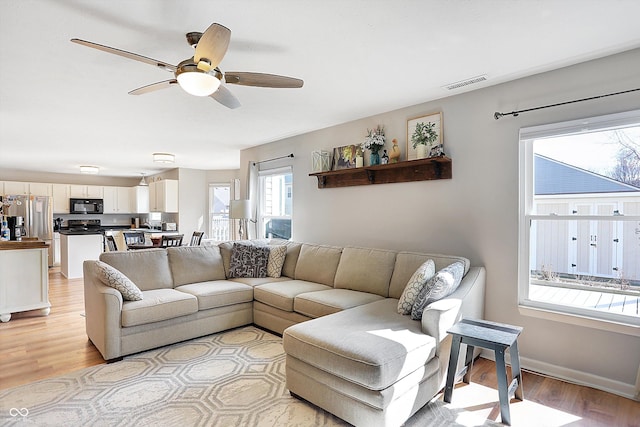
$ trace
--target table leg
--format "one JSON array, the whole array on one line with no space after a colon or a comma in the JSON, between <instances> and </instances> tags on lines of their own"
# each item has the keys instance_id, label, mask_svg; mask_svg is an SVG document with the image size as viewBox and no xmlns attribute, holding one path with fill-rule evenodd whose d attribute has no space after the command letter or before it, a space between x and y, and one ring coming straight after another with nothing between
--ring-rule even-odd
<instances>
[{"instance_id":1,"label":"table leg","mask_svg":"<svg viewBox=\"0 0 640 427\"><path fill-rule=\"evenodd\" d=\"M501 417L502 424L511 425L510 416L509 401L508 384L506 372L506 366L504 357L505 347L497 346L495 349L495 353L497 377L499 397Z\"/></svg>"},{"instance_id":2,"label":"table leg","mask_svg":"<svg viewBox=\"0 0 640 427\"><path fill-rule=\"evenodd\" d=\"M465 372L463 378L463 382L467 384L471 383L470 382L470 377L473 364L473 358L474 346L467 344L467 348L465 360Z\"/></svg>"},{"instance_id":3,"label":"table leg","mask_svg":"<svg viewBox=\"0 0 640 427\"><path fill-rule=\"evenodd\" d=\"M517 343L517 341L514 341L510 348L511 363L512 369L512 377L518 381L518 385L513 396L517 399L521 401L523 400L523 387L522 376L519 358L519 353Z\"/></svg>"},{"instance_id":4,"label":"table leg","mask_svg":"<svg viewBox=\"0 0 640 427\"><path fill-rule=\"evenodd\" d=\"M460 342L461 344L462 337L457 335L452 335L452 341L450 355L447 373L447 378L445 388L444 398L444 402L449 403L451 402L452 393L456 374L458 355L459 357Z\"/></svg>"}]
</instances>

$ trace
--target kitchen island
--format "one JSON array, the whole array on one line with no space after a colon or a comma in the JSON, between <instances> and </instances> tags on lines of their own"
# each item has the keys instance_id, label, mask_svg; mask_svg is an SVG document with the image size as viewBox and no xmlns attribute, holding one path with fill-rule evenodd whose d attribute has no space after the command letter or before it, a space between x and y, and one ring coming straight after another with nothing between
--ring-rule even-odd
<instances>
[{"instance_id":1,"label":"kitchen island","mask_svg":"<svg viewBox=\"0 0 640 427\"><path fill-rule=\"evenodd\" d=\"M100 233L90 233L80 234L73 232L62 230L60 233L60 262L61 272L63 276L69 279L79 278L83 277L83 262L86 260L97 260L103 251L103 235Z\"/></svg>"},{"instance_id":2,"label":"kitchen island","mask_svg":"<svg viewBox=\"0 0 640 427\"><path fill-rule=\"evenodd\" d=\"M21 241L0 241L0 322L8 322L11 318L12 313L35 310L39 310L42 315L49 315L51 306L48 297L48 244L42 240L25 238Z\"/></svg>"}]
</instances>

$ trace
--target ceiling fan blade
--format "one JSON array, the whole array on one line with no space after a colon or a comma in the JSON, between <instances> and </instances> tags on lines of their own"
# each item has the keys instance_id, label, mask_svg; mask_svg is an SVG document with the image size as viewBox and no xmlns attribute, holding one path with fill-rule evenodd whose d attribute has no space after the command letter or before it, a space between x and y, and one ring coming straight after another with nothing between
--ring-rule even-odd
<instances>
[{"instance_id":1,"label":"ceiling fan blade","mask_svg":"<svg viewBox=\"0 0 640 427\"><path fill-rule=\"evenodd\" d=\"M231 109L235 109L241 106L239 100L225 87L221 85L216 92L215 92L209 96L214 99L223 105Z\"/></svg>"},{"instance_id":2,"label":"ceiling fan blade","mask_svg":"<svg viewBox=\"0 0 640 427\"><path fill-rule=\"evenodd\" d=\"M70 41L78 44L97 49L102 51L138 61L143 62L168 71L175 72L177 68L176 66L160 61L140 55L115 48L91 42L75 38Z\"/></svg>"},{"instance_id":3,"label":"ceiling fan blade","mask_svg":"<svg viewBox=\"0 0 640 427\"><path fill-rule=\"evenodd\" d=\"M196 47L194 57L194 61L197 65L202 59L207 59L212 67L213 68L217 67L222 60L227 50L229 44L231 32L228 28L214 22L202 35Z\"/></svg>"},{"instance_id":4,"label":"ceiling fan blade","mask_svg":"<svg viewBox=\"0 0 640 427\"><path fill-rule=\"evenodd\" d=\"M225 79L226 83L250 86L280 88L299 88L303 86L303 80L295 78L271 74L247 72L225 72Z\"/></svg>"},{"instance_id":5,"label":"ceiling fan blade","mask_svg":"<svg viewBox=\"0 0 640 427\"><path fill-rule=\"evenodd\" d=\"M131 95L140 95L148 93L167 88L174 84L178 84L176 79L169 80L158 82L141 87L133 90L128 93Z\"/></svg>"}]
</instances>

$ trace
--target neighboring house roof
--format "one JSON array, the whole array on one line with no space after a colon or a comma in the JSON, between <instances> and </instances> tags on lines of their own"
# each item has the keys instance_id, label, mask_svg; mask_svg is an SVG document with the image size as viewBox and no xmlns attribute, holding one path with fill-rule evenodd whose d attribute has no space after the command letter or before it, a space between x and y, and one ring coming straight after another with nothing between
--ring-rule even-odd
<instances>
[{"instance_id":1,"label":"neighboring house roof","mask_svg":"<svg viewBox=\"0 0 640 427\"><path fill-rule=\"evenodd\" d=\"M535 154L535 195L573 194L600 193L631 192L639 192L640 188L570 165L541 155Z\"/></svg>"}]
</instances>

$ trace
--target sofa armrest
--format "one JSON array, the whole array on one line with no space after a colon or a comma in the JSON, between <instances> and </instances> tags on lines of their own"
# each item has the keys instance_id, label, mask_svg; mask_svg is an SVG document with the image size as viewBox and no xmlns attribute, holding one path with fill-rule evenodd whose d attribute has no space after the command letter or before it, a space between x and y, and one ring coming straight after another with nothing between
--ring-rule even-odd
<instances>
[{"instance_id":1,"label":"sofa armrest","mask_svg":"<svg viewBox=\"0 0 640 427\"><path fill-rule=\"evenodd\" d=\"M85 316L86 330L88 337L100 352L105 360L115 359L121 357L121 315L123 300L121 293L117 290L103 284L95 274L95 261L84 261L83 266Z\"/></svg>"},{"instance_id":2,"label":"sofa armrest","mask_svg":"<svg viewBox=\"0 0 640 427\"><path fill-rule=\"evenodd\" d=\"M454 298L446 298L441 300L433 302L427 306L423 313L422 322L422 331L426 334L434 337L437 343L437 347L436 353L439 353L440 344L447 336L447 330L460 319L462 301Z\"/></svg>"}]
</instances>

